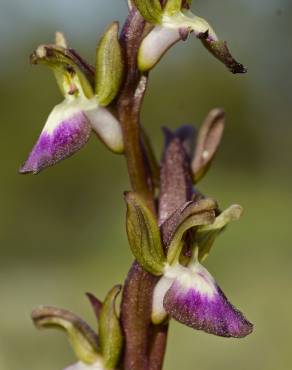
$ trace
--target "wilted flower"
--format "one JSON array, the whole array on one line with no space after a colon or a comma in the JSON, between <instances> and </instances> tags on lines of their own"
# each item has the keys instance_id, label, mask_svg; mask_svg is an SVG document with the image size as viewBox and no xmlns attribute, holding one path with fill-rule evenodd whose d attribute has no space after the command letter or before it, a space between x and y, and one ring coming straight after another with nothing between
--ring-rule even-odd
<instances>
[{"instance_id":1,"label":"wilted flower","mask_svg":"<svg viewBox=\"0 0 292 370\"><path fill-rule=\"evenodd\" d=\"M46 167L51 166L73 154L84 146L90 137L93 129L106 146L113 151L119 153L123 151L123 140L120 124L112 112L104 107L110 104L118 92L122 77L122 59L120 47L118 40L118 23L113 23L105 33L97 50L97 67L96 71L73 50L68 48L65 39L57 32L56 45L41 45L31 56L31 63L36 64L44 64L52 69L64 98L63 102L54 107L48 118L37 142L24 165L20 169L21 174L30 172L37 173Z\"/></svg>"},{"instance_id":2,"label":"wilted flower","mask_svg":"<svg viewBox=\"0 0 292 370\"><path fill-rule=\"evenodd\" d=\"M146 20L154 25L154 27L143 40L139 52L138 62L140 70L146 71L154 67L164 54L172 45L181 40L186 40L191 32L204 43L203 44L214 56L225 64L232 73L243 73L247 70L232 57L225 42L219 40L214 30L206 20L195 15L190 11L189 6L192 1L174 0L167 0L163 7L159 0L132 0L142 15Z\"/></svg>"}]
</instances>

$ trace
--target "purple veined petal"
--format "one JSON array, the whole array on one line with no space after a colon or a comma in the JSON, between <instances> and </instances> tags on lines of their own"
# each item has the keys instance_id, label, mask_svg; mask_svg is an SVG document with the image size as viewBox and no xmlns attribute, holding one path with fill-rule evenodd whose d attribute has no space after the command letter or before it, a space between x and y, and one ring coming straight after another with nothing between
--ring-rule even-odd
<instances>
[{"instance_id":1,"label":"purple veined petal","mask_svg":"<svg viewBox=\"0 0 292 370\"><path fill-rule=\"evenodd\" d=\"M185 39L185 34L179 28L173 29L158 25L154 27L150 32L143 40L140 47L138 57L138 66L141 71L147 71L153 68L160 60L170 47L180 40L182 35L183 35Z\"/></svg>"},{"instance_id":2,"label":"purple veined petal","mask_svg":"<svg viewBox=\"0 0 292 370\"><path fill-rule=\"evenodd\" d=\"M166 312L174 319L186 325L198 330L202 330L208 333L224 337L232 337L239 338L244 337L251 333L253 329L253 325L247 321L243 314L239 311L230 303L213 278L210 274L199 262L195 262L189 268L178 265L171 267L166 271L166 275L170 278L175 276L173 283L165 295L163 303Z\"/></svg>"},{"instance_id":3,"label":"purple veined petal","mask_svg":"<svg viewBox=\"0 0 292 370\"><path fill-rule=\"evenodd\" d=\"M116 153L121 153L124 151L124 147L123 136L121 126L119 122L111 112L107 109L103 107L99 107L98 109L87 110L86 115L90 122L92 127L99 137L109 149Z\"/></svg>"},{"instance_id":4,"label":"purple veined petal","mask_svg":"<svg viewBox=\"0 0 292 370\"><path fill-rule=\"evenodd\" d=\"M102 364L101 361L98 361L92 364L86 364L82 362L78 362L64 369L65 370L105 370L105 369Z\"/></svg>"},{"instance_id":5,"label":"purple veined petal","mask_svg":"<svg viewBox=\"0 0 292 370\"><path fill-rule=\"evenodd\" d=\"M27 160L21 168L19 173L29 173L31 172L35 174L45 168L53 165L70 156L82 148L89 139L91 131L91 126L89 120L84 112L83 108L93 107L95 103L92 101L79 98L74 98L71 100L66 99L60 104L54 107L53 111L50 114L38 140L31 152Z\"/></svg>"}]
</instances>

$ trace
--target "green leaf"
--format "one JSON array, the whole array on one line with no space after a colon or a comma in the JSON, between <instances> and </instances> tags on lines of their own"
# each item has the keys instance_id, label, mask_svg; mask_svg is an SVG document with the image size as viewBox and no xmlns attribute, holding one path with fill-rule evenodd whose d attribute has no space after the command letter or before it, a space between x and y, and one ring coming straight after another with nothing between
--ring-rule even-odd
<instances>
[{"instance_id":1,"label":"green leaf","mask_svg":"<svg viewBox=\"0 0 292 370\"><path fill-rule=\"evenodd\" d=\"M163 14L162 8L159 0L133 0L133 2L145 20L151 23L158 24L160 25Z\"/></svg>"},{"instance_id":2,"label":"green leaf","mask_svg":"<svg viewBox=\"0 0 292 370\"><path fill-rule=\"evenodd\" d=\"M165 257L161 241L160 231L157 222L156 218L149 208L147 206L144 200L136 193L132 192L125 193L125 198L127 205L127 231L130 247L135 257L143 268L147 271L155 275L161 275L165 261Z\"/></svg>"},{"instance_id":3,"label":"green leaf","mask_svg":"<svg viewBox=\"0 0 292 370\"><path fill-rule=\"evenodd\" d=\"M55 328L60 329L66 332L73 349L78 359L83 362L88 364L92 364L100 358L100 354L98 352L98 337L88 324L72 312L54 307L42 306L32 311L32 318L36 327L40 329L49 328Z\"/></svg>"},{"instance_id":4,"label":"green leaf","mask_svg":"<svg viewBox=\"0 0 292 370\"><path fill-rule=\"evenodd\" d=\"M98 97L100 105L105 106L109 105L118 93L122 82L123 74L123 61L121 47L118 38L119 27L118 22L113 22L108 28L98 44L96 56L96 81L95 92Z\"/></svg>"},{"instance_id":5,"label":"green leaf","mask_svg":"<svg viewBox=\"0 0 292 370\"><path fill-rule=\"evenodd\" d=\"M215 240L218 235L222 232L229 223L238 220L241 216L243 212L243 208L239 205L232 205L227 209L220 214L216 219L213 224L205 226L198 228L196 235L196 242L199 247L199 260L201 261L205 260L208 256Z\"/></svg>"},{"instance_id":6,"label":"green leaf","mask_svg":"<svg viewBox=\"0 0 292 370\"><path fill-rule=\"evenodd\" d=\"M171 265L178 261L181 253L184 241L183 239L185 232L197 226L212 224L215 219L215 214L214 209L216 208L216 204L213 200L209 199L203 199L197 202L200 206L193 204L191 208L187 207L184 215L184 213L178 218L178 222L174 233L169 245L168 249L167 258L167 262Z\"/></svg>"},{"instance_id":7,"label":"green leaf","mask_svg":"<svg viewBox=\"0 0 292 370\"><path fill-rule=\"evenodd\" d=\"M99 316L99 335L101 351L104 363L106 369L114 369L118 363L122 349L123 341L122 333L120 324L119 319L116 312L115 304L117 296L120 292L122 288L121 285L115 285L112 289L108 294L104 302L101 310Z\"/></svg>"}]
</instances>

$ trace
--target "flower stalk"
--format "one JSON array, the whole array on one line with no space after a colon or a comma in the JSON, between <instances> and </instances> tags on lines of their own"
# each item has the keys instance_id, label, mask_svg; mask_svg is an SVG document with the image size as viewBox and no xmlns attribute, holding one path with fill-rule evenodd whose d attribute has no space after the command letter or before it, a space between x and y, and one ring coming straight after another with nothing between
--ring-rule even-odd
<instances>
[{"instance_id":1,"label":"flower stalk","mask_svg":"<svg viewBox=\"0 0 292 370\"><path fill-rule=\"evenodd\" d=\"M242 213L242 207L234 204L222 212L217 202L200 192L197 187L199 182L205 175L213 162L221 141L225 125L225 115L223 109L215 109L210 112L198 132L191 126L183 126L172 132L164 127L165 144L161 162L157 162L149 138L141 124L141 110L148 83L149 73L172 45L181 40L185 41L192 33L202 41L203 45L233 73L243 73L246 69L232 57L225 42L221 42L208 22L191 13L191 0L129 0L129 14L120 33L118 23L114 22L107 28L97 47L95 69L71 48L62 34L57 32L55 44L40 46L32 55L31 61L35 64L45 64L52 69L65 100L53 109L37 143L19 172L24 173L36 173L72 155L85 145L93 129L101 140L112 152L125 154L131 190L124 193L127 208L126 229L131 250L135 259L125 280L124 286L116 285L109 292L103 302L90 293L86 293L98 322L98 334L76 315L69 311L50 307L41 307L33 311L32 318L38 328L57 327L67 333L78 361L66 370L162 370L166 347L169 322L173 319L194 329L218 336L241 338L251 333L253 326L228 300L213 277L201 263L208 257L216 239L231 221L238 220ZM121 301L118 310L117 297L122 290Z\"/></svg>"}]
</instances>

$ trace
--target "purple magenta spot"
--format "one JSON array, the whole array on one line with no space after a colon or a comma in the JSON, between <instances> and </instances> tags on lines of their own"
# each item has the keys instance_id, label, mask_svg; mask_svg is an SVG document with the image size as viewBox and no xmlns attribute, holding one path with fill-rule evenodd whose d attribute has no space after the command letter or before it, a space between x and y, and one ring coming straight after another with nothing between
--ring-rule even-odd
<instances>
[{"instance_id":1,"label":"purple magenta spot","mask_svg":"<svg viewBox=\"0 0 292 370\"><path fill-rule=\"evenodd\" d=\"M197 272L197 275L201 277L206 283L210 283L209 282L208 278L204 275L205 274L201 272Z\"/></svg>"}]
</instances>

